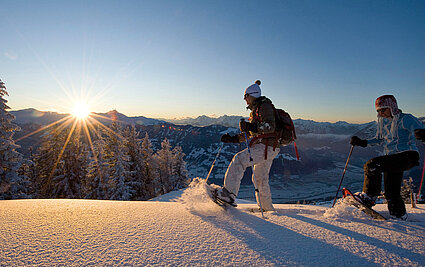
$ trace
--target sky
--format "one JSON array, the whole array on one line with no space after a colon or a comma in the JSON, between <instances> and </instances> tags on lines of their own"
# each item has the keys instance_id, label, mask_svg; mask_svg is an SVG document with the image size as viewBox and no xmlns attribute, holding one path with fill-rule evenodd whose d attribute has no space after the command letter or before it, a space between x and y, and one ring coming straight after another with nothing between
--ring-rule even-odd
<instances>
[{"instance_id":1,"label":"sky","mask_svg":"<svg viewBox=\"0 0 425 267\"><path fill-rule=\"evenodd\" d=\"M271 99L276 106L289 112L292 117L322 121L368 122L377 119L373 101L382 94L395 94L401 109L416 116L425 116L425 1L305 1L301 0L285 1L211 1L107 1L48 1L0 0L0 77L6 84L9 94L8 103L12 110L31 108L47 111L70 112L75 104L82 102L88 104L92 112L105 112L114 109L129 116L143 116L151 118L169 118L196 117L202 115L249 115L243 97L244 89L258 79L262 81L262 93Z\"/></svg>"}]
</instances>

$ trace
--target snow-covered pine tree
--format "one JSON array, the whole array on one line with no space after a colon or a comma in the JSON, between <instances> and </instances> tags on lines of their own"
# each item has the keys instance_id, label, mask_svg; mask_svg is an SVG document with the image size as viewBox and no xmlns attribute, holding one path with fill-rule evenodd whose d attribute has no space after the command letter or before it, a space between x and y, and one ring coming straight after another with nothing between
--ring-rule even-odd
<instances>
[{"instance_id":1,"label":"snow-covered pine tree","mask_svg":"<svg viewBox=\"0 0 425 267\"><path fill-rule=\"evenodd\" d=\"M36 193L36 197L41 198L82 198L81 186L87 175L88 155L88 149L87 145L80 141L80 130L74 131L71 136L71 126L66 127L60 126L52 129L43 136L41 145L38 150L38 152L34 157L34 161L36 177L33 186ZM68 135L70 140L67 141Z\"/></svg>"},{"instance_id":2,"label":"snow-covered pine tree","mask_svg":"<svg viewBox=\"0 0 425 267\"><path fill-rule=\"evenodd\" d=\"M41 140L41 144L34 156L34 166L36 175L32 182L34 191L35 191L34 198L54 198L53 191L54 187L53 182L53 176L56 171L55 164L59 157L61 150L66 138L65 136L60 134L58 127L56 127L51 129L43 135Z\"/></svg>"},{"instance_id":3,"label":"snow-covered pine tree","mask_svg":"<svg viewBox=\"0 0 425 267\"><path fill-rule=\"evenodd\" d=\"M188 176L188 172L186 168L186 163L183 159L185 155L182 150L181 146L176 146L173 150L172 152L173 156L173 167L172 180L172 184L173 190L177 189L181 189L187 187L190 181L189 182Z\"/></svg>"},{"instance_id":4,"label":"snow-covered pine tree","mask_svg":"<svg viewBox=\"0 0 425 267\"><path fill-rule=\"evenodd\" d=\"M405 203L411 204L411 195L413 191L414 186L412 177L409 177L409 179L403 179L403 182L400 193L402 198Z\"/></svg>"},{"instance_id":5,"label":"snow-covered pine tree","mask_svg":"<svg viewBox=\"0 0 425 267\"><path fill-rule=\"evenodd\" d=\"M144 164L142 169L142 173L144 178L144 192L147 194L145 199L149 199L157 196L156 188L158 187L157 163L155 159L151 141L150 140L147 131L144 138L143 138L141 147L142 159Z\"/></svg>"},{"instance_id":6,"label":"snow-covered pine tree","mask_svg":"<svg viewBox=\"0 0 425 267\"><path fill-rule=\"evenodd\" d=\"M16 118L6 110L11 109L7 104L8 101L3 97L8 96L5 84L0 79L0 199L8 199L27 198L26 189L28 181L25 177L19 175L18 171L21 166L23 158L22 154L16 151L19 146L14 143L13 134L21 129L15 124L11 122Z\"/></svg>"},{"instance_id":7,"label":"snow-covered pine tree","mask_svg":"<svg viewBox=\"0 0 425 267\"><path fill-rule=\"evenodd\" d=\"M161 194L165 194L169 192L173 189L172 186L171 178L173 171L173 155L170 143L166 137L161 144L161 149L157 151L155 157L158 165L158 169L159 181L160 182L159 187L159 191Z\"/></svg>"},{"instance_id":8,"label":"snow-covered pine tree","mask_svg":"<svg viewBox=\"0 0 425 267\"><path fill-rule=\"evenodd\" d=\"M93 143L93 149L90 162L88 168L87 178L85 182L84 181L83 192L84 198L91 199L109 199L108 189L107 185L109 184L109 176L107 170L107 162L105 158L105 154L104 150L106 146L105 140L98 131L98 138Z\"/></svg>"},{"instance_id":9,"label":"snow-covered pine tree","mask_svg":"<svg viewBox=\"0 0 425 267\"><path fill-rule=\"evenodd\" d=\"M82 198L82 184L87 175L88 161L88 149L87 145L80 141L81 135L80 127L78 126L76 131L73 132L64 150L60 161L57 167L56 175L53 179L53 188L52 193L55 198ZM70 132L64 132L63 134L67 137Z\"/></svg>"},{"instance_id":10,"label":"snow-covered pine tree","mask_svg":"<svg viewBox=\"0 0 425 267\"><path fill-rule=\"evenodd\" d=\"M109 182L108 187L110 199L119 200L130 200L134 192L129 184L130 178L130 171L128 151L127 147L125 145L125 140L121 126L116 122L114 121L109 128L111 131L107 131L105 140L106 146L104 151L105 153L105 158L107 166L107 173L109 177Z\"/></svg>"},{"instance_id":11,"label":"snow-covered pine tree","mask_svg":"<svg viewBox=\"0 0 425 267\"><path fill-rule=\"evenodd\" d=\"M134 192L133 197L132 195L131 200L145 200L149 198L145 189L145 183L146 183L143 171L145 168L145 163L143 157L141 142L141 139L139 139L139 132L137 131L135 126L131 126L125 128L124 135L129 158L130 172L130 178L129 185Z\"/></svg>"},{"instance_id":12,"label":"snow-covered pine tree","mask_svg":"<svg viewBox=\"0 0 425 267\"><path fill-rule=\"evenodd\" d=\"M37 176L34 160L34 157L33 148L29 146L29 150L30 154L29 159L24 159L20 168L18 172L21 176L23 176L27 177L28 181L27 192L28 196L32 196L31 197L35 195L35 191L33 182Z\"/></svg>"}]
</instances>

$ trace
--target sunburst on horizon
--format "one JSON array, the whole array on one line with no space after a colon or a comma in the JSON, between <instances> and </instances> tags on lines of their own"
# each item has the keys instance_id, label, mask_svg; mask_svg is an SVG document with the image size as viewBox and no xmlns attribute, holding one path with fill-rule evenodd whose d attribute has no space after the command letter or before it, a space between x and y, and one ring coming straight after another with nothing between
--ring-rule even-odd
<instances>
[{"instance_id":1,"label":"sunburst on horizon","mask_svg":"<svg viewBox=\"0 0 425 267\"><path fill-rule=\"evenodd\" d=\"M81 70L81 78L77 79L68 71L68 81L62 80L66 77L63 72L59 75L58 70L52 67L55 64L50 64L33 46L29 40L25 35L18 32L18 34L23 40L40 64L62 90L64 94L63 96L55 96L55 101L46 101L45 99L35 98L33 100L52 107L56 111L64 112L66 116L51 123L43 126L21 137L14 142L17 142L43 131L50 131L59 134L67 135L58 157L55 162L48 179L45 183L47 185L52 178L55 170L62 157L65 150L73 135L77 135L80 139L84 134L89 145L94 161L98 164L98 160L94 148L92 140L92 136L98 136L98 132L97 128L101 128L110 134L122 139L122 136L101 122L106 120L119 122L116 111L104 116L92 112L92 108L99 107L103 99L114 88L116 84L124 80L138 69L133 65L138 61L133 57L123 68L116 68L115 74L111 78L106 81L101 81L99 74L103 71L99 68L96 72L90 72L91 60L93 56L93 50L84 51L83 56L83 66ZM98 166L99 175L102 180L102 174ZM97 93L93 94L95 86ZM100 82L101 86L96 85ZM64 129L70 129L68 132ZM42 141L40 139L37 143ZM79 86L74 85L79 84Z\"/></svg>"},{"instance_id":2,"label":"sunburst on horizon","mask_svg":"<svg viewBox=\"0 0 425 267\"><path fill-rule=\"evenodd\" d=\"M72 116L80 120L85 120L89 117L92 112L90 111L90 107L86 104L82 102L75 104L71 112Z\"/></svg>"},{"instance_id":3,"label":"sunburst on horizon","mask_svg":"<svg viewBox=\"0 0 425 267\"><path fill-rule=\"evenodd\" d=\"M98 118L115 122L119 121L115 112L109 113L110 117L102 116L91 111L90 108L88 99L87 101L82 100L73 102L75 103L69 115L63 118L42 127L16 140L17 142L42 131L52 128L57 133L63 133L66 128L71 127L70 131L67 133L67 137L55 162L49 176L48 181L44 183L47 187L53 177L55 169L56 169L71 138L74 133L80 136L79 132L83 131L87 139L91 152L99 173L100 179L102 179L102 175L91 137L91 132L97 134L94 126L98 126L110 134L114 134L119 138L123 138L120 134L115 132L98 120Z\"/></svg>"}]
</instances>

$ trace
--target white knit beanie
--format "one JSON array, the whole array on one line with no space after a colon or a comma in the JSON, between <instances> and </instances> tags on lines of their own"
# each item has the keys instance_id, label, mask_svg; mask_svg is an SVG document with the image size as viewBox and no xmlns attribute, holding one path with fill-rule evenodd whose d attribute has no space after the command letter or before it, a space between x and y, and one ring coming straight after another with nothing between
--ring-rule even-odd
<instances>
[{"instance_id":1,"label":"white knit beanie","mask_svg":"<svg viewBox=\"0 0 425 267\"><path fill-rule=\"evenodd\" d=\"M248 94L249 95L254 97L257 98L261 97L261 90L259 85L261 85L261 81L259 80L256 81L256 82L245 89L244 96Z\"/></svg>"}]
</instances>

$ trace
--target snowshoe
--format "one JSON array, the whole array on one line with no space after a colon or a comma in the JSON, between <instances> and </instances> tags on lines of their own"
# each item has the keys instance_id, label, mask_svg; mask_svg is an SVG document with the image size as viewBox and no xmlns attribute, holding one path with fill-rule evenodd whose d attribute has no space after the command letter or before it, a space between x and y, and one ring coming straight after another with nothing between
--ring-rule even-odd
<instances>
[{"instance_id":1,"label":"snowshoe","mask_svg":"<svg viewBox=\"0 0 425 267\"><path fill-rule=\"evenodd\" d=\"M390 218L393 220L397 220L406 221L408 217L408 213L406 213L403 215L398 217L394 215L390 215Z\"/></svg>"},{"instance_id":2,"label":"snowshoe","mask_svg":"<svg viewBox=\"0 0 425 267\"><path fill-rule=\"evenodd\" d=\"M357 192L352 195L358 200L358 201L362 203L369 208L371 208L375 205L376 197L371 197L365 193L363 192Z\"/></svg>"},{"instance_id":3,"label":"snowshoe","mask_svg":"<svg viewBox=\"0 0 425 267\"><path fill-rule=\"evenodd\" d=\"M366 205L353 194L349 189L345 188L342 189L343 197L344 199L348 200L348 204L349 203L370 216L374 219L379 220L388 220L384 216L379 213Z\"/></svg>"},{"instance_id":4,"label":"snowshoe","mask_svg":"<svg viewBox=\"0 0 425 267\"><path fill-rule=\"evenodd\" d=\"M408 216L407 214L405 204L401 199L398 201L388 200L387 198L387 203L389 212L391 219L406 221Z\"/></svg>"},{"instance_id":5,"label":"snowshoe","mask_svg":"<svg viewBox=\"0 0 425 267\"><path fill-rule=\"evenodd\" d=\"M237 206L234 195L232 194L226 189L214 184L207 184L205 179L203 179L198 177L193 179L189 186L189 187L194 188L203 188L197 192L197 194L201 193L207 195L207 197L217 204L221 206L227 208L225 207L231 206L235 207Z\"/></svg>"},{"instance_id":6,"label":"snowshoe","mask_svg":"<svg viewBox=\"0 0 425 267\"><path fill-rule=\"evenodd\" d=\"M233 194L229 192L226 188L214 188L212 192L212 197L214 202L222 206L225 205L229 205L235 207L237 207Z\"/></svg>"}]
</instances>

